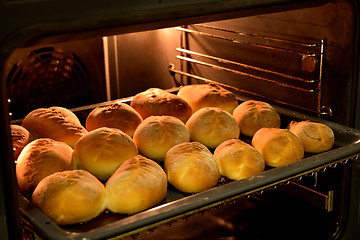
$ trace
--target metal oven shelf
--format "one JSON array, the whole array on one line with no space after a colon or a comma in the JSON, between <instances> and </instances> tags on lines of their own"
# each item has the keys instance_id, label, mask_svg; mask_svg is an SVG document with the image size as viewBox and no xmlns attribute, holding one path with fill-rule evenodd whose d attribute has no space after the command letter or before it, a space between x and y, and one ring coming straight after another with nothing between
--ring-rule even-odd
<instances>
[{"instance_id":1,"label":"metal oven shelf","mask_svg":"<svg viewBox=\"0 0 360 240\"><path fill-rule=\"evenodd\" d=\"M86 223L74 226L67 226L61 227L57 225L45 216L40 210L35 207L24 197L20 195L20 208L25 222L35 228L41 237L55 239L96 239L109 238L115 236L128 236L175 220L179 218L188 216L225 203L233 201L239 198L250 196L254 194L260 193L265 190L270 190L282 185L306 176L313 175L320 171L324 171L329 167L334 167L351 161L359 156L360 152L360 131L341 125L316 118L275 106L279 112L284 126L292 120L298 121L303 120L308 120L322 122L326 124L333 129L335 136L335 144L333 149L327 152L310 156L306 156L303 160L278 168L272 168L254 176L241 180L220 182L218 186L206 191L195 194L184 194L169 186L168 192L167 196L163 202L157 206L142 212L129 216L113 214L108 212ZM77 113L80 119L86 116L90 110L97 106L105 104L106 103L96 104L97 105L86 106L72 110ZM119 100L125 102L130 102L132 98L128 98ZM248 142L250 139L242 139Z\"/></svg>"}]
</instances>

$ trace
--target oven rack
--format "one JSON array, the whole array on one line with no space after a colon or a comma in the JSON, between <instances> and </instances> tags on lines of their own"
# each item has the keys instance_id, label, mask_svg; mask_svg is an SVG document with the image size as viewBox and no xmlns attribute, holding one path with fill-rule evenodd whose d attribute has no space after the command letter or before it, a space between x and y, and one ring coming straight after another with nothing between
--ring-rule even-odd
<instances>
[{"instance_id":1,"label":"oven rack","mask_svg":"<svg viewBox=\"0 0 360 240\"><path fill-rule=\"evenodd\" d=\"M328 168L335 168L349 163L349 161L355 161L360 157L357 153L352 156L329 163L291 177L283 179L279 181L241 194L206 206L189 211L168 219L161 221L155 223L142 228L140 228L122 235L124 237L136 238L137 234L140 234L146 231L155 231L153 230L165 224L170 226L175 222L181 219L185 220L189 217L198 214L203 215L207 210L219 208L224 205L229 204L235 204L237 200L242 199L256 198L268 191L273 191L277 189L323 209L330 213L333 209L333 203L334 191L330 190L325 194L306 187L298 183L300 181L305 177L314 177L315 181L316 181L318 173L327 171Z\"/></svg>"},{"instance_id":2,"label":"oven rack","mask_svg":"<svg viewBox=\"0 0 360 240\"><path fill-rule=\"evenodd\" d=\"M39 235L45 237L50 236L54 239L91 239L110 238L116 235L120 238L131 237L146 231L150 231L165 224L171 224L178 220L186 219L192 215L201 214L208 210L248 198L255 198L268 191L280 190L290 194L302 191L314 199L309 199L310 203L327 211L332 211L332 192L325 193L317 192L296 183L307 177L317 179L317 174L343 165L346 170L351 163L359 157L360 131L345 126L280 107L276 107L286 124L291 120L301 121L306 120L322 122L333 129L336 137L334 149L324 153L307 157L300 161L278 168L271 168L261 173L249 178L238 181L220 181L219 186L194 195L182 195L170 188L165 203L135 215L110 220L99 218L94 220L91 231L87 229L86 223L74 228L62 228L54 223L24 197L20 195L20 210L23 216L23 222L40 231ZM100 103L71 109L82 121L94 107L103 105L118 101L129 103L132 97ZM179 88L168 89L169 92L176 92ZM249 141L246 137L243 141Z\"/></svg>"},{"instance_id":3,"label":"oven rack","mask_svg":"<svg viewBox=\"0 0 360 240\"><path fill-rule=\"evenodd\" d=\"M169 70L174 77L175 73L180 75L179 85L185 85L184 76L189 83L191 79L203 82L214 82L249 96L254 96L284 105L314 113L318 116L323 115L332 116L332 109L327 106L322 106L322 79L324 63L324 56L326 41L322 39L304 42L250 33L213 25L201 24L189 25L191 26L178 27L174 28L181 32L180 46L175 50L179 53L176 57L180 62L180 70L175 69L175 65L170 64ZM301 95L300 100L292 102L280 94L289 90L294 95ZM254 55L259 55L258 60L243 58L242 53L254 51ZM230 45L236 45L230 49L235 49L238 53L225 53L219 49ZM209 41L209 46L196 46L197 38ZM279 66L280 61L262 60L271 57L288 63ZM310 99L308 104L303 105L303 98ZM264 89L275 88L273 93ZM255 88L248 85L258 85L260 86ZM251 84L245 84L243 78Z\"/></svg>"}]
</instances>

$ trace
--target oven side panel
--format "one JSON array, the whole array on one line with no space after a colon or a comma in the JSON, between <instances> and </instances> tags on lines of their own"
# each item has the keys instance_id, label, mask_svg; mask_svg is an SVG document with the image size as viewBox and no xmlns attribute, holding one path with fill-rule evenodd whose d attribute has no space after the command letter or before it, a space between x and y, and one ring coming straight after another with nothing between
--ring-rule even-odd
<instances>
[{"instance_id":1,"label":"oven side panel","mask_svg":"<svg viewBox=\"0 0 360 240\"><path fill-rule=\"evenodd\" d=\"M110 81L113 91L112 98L125 97L153 86L163 88L168 88L188 83L178 80L182 76L176 76L177 82L170 76L168 70L169 64L174 64L175 68L245 91L262 95L266 101L285 103L293 101L298 108L314 115L319 115L327 119L350 126L355 126L356 116L356 78L354 70L356 31L356 19L355 10L351 2L344 0L337 0L319 7L220 21L204 24L221 29L231 30L262 37L262 40L236 37L235 40L246 42L246 44L240 44L213 37L204 36L202 26L192 25L188 28L203 33L183 33L173 28L148 32L120 35L114 37L117 47L117 58L109 61L117 62L111 65L115 67L110 72L117 72L118 76ZM175 50L180 47L184 49L254 67L299 77L310 81L314 80L319 81L319 85L310 86L311 92L303 92L249 77L252 73L246 75L234 73L236 71L245 71L239 67L229 67L231 71L225 71L180 59L179 56L186 57L204 62L204 58ZM303 68L302 58L307 55L307 49L295 49L301 54L293 55L285 53L260 49L255 45L262 44L268 47L271 38L278 38L283 40L304 43L323 43L314 64L314 73L308 73ZM269 81L289 83L291 81L270 76ZM215 36L219 35L219 31L212 30L207 32ZM223 63L219 63L211 60L210 64L223 67ZM191 78L189 83L205 83ZM221 37L232 39L233 35L225 34ZM284 43L280 43L279 48L283 48Z\"/></svg>"}]
</instances>

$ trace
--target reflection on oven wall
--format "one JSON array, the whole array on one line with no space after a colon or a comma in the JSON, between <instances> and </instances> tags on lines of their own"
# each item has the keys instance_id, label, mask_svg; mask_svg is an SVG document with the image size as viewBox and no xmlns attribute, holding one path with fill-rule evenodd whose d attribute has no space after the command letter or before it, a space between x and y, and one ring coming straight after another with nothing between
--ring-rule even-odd
<instances>
[{"instance_id":1,"label":"reflection on oven wall","mask_svg":"<svg viewBox=\"0 0 360 240\"><path fill-rule=\"evenodd\" d=\"M107 84L107 93L108 99L113 99L132 96L151 87L156 87L164 89L168 89L175 86L174 82L168 70L169 63L173 63L177 62L176 57L176 48L180 43L180 33L173 28L150 31L105 37L103 38L104 44L105 64Z\"/></svg>"}]
</instances>

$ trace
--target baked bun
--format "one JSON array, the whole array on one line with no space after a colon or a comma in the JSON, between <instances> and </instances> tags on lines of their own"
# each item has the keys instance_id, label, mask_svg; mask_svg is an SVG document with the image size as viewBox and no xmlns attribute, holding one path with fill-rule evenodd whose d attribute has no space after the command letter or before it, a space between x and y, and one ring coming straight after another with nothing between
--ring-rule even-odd
<instances>
[{"instance_id":1,"label":"baked bun","mask_svg":"<svg viewBox=\"0 0 360 240\"><path fill-rule=\"evenodd\" d=\"M138 112L127 104L119 101L114 103L99 107L94 108L90 113L87 118L85 124L87 130L90 131L102 127L117 128L121 130L127 134L131 137L133 136L134 132L138 125L142 122L142 118Z\"/></svg>"},{"instance_id":2,"label":"baked bun","mask_svg":"<svg viewBox=\"0 0 360 240\"><path fill-rule=\"evenodd\" d=\"M88 171L101 180L106 181L124 161L137 155L138 151L134 141L125 133L118 129L114 128L102 127L89 132L79 139L74 148L73 154L73 158L80 168Z\"/></svg>"},{"instance_id":3,"label":"baked bun","mask_svg":"<svg viewBox=\"0 0 360 240\"><path fill-rule=\"evenodd\" d=\"M322 123L311 122L309 121L305 121L297 122L293 121L289 124L288 129L292 132L299 138L302 143L304 147L304 151L310 153L319 153L324 152L330 150L333 146L335 137L333 132L331 128L326 125Z\"/></svg>"},{"instance_id":4,"label":"baked bun","mask_svg":"<svg viewBox=\"0 0 360 240\"><path fill-rule=\"evenodd\" d=\"M192 141L197 141L201 143L210 148L214 149L221 143L226 140L234 138L239 138L240 130L235 119L233 118L231 114L226 111L219 108L211 107L203 108L194 113L189 119L186 124L186 126L190 133L190 137Z\"/></svg>"},{"instance_id":5,"label":"baked bun","mask_svg":"<svg viewBox=\"0 0 360 240\"><path fill-rule=\"evenodd\" d=\"M128 214L136 213L154 206L159 203L165 198L167 191L167 180L166 175L162 167L155 162L141 155L138 155L125 161L108 180L105 185L106 208L115 213Z\"/></svg>"},{"instance_id":6,"label":"baked bun","mask_svg":"<svg viewBox=\"0 0 360 240\"><path fill-rule=\"evenodd\" d=\"M157 116L164 115L173 116L178 118L185 123L192 113L191 107L189 105L186 101L175 94L166 91L158 88L151 88L134 96L130 104L141 116L144 119L152 115Z\"/></svg>"},{"instance_id":7,"label":"baked bun","mask_svg":"<svg viewBox=\"0 0 360 240\"><path fill-rule=\"evenodd\" d=\"M88 221L96 217L105 210L104 185L95 177L88 172L83 170L72 170L55 173L48 176L41 181L35 189L31 199L33 204L39 208L42 212L59 225L67 225L81 223Z\"/></svg>"},{"instance_id":8,"label":"baked bun","mask_svg":"<svg viewBox=\"0 0 360 240\"><path fill-rule=\"evenodd\" d=\"M249 100L240 104L235 108L233 112L233 116L237 122L241 130L241 134L252 137L259 129L264 127L269 128L279 128L281 123L279 114L276 109L269 104L265 102L259 101Z\"/></svg>"},{"instance_id":9,"label":"baked bun","mask_svg":"<svg viewBox=\"0 0 360 240\"><path fill-rule=\"evenodd\" d=\"M214 152L214 156L216 160L219 167L220 173L224 176L232 180L238 180L246 178L254 175L264 171L265 167L265 161L260 152L250 145L238 139L231 139L222 143L216 148Z\"/></svg>"},{"instance_id":10,"label":"baked bun","mask_svg":"<svg viewBox=\"0 0 360 240\"><path fill-rule=\"evenodd\" d=\"M19 125L10 125L12 141L13 152L14 160L17 160L18 157L23 148L30 142L34 139L33 138L29 131L23 127Z\"/></svg>"},{"instance_id":11,"label":"baked bun","mask_svg":"<svg viewBox=\"0 0 360 240\"><path fill-rule=\"evenodd\" d=\"M234 94L231 92L214 83L210 83L208 84L201 84L189 85L181 87L178 92L177 95L187 101L191 107L193 112L195 112L200 109L206 107L218 107L230 113L230 115L238 104L238 102Z\"/></svg>"},{"instance_id":12,"label":"baked bun","mask_svg":"<svg viewBox=\"0 0 360 240\"><path fill-rule=\"evenodd\" d=\"M54 106L49 108L42 108L36 109L32 111L23 119L22 126L28 130L35 138L51 138L57 141L61 141L66 143L73 148L78 139L86 133L87 131L81 124L79 120L75 114L66 108Z\"/></svg>"},{"instance_id":13,"label":"baked bun","mask_svg":"<svg viewBox=\"0 0 360 240\"><path fill-rule=\"evenodd\" d=\"M304 149L302 144L295 134L290 131L286 129L274 128L262 128L257 131L253 137L252 141L252 145L261 153L265 161L266 165L273 167L278 167L282 166L301 160L304 156Z\"/></svg>"},{"instance_id":14,"label":"baked bun","mask_svg":"<svg viewBox=\"0 0 360 240\"><path fill-rule=\"evenodd\" d=\"M133 139L138 148L140 154L153 160L158 161L163 161L166 154L169 149L177 144L190 141L190 135L188 130L183 122L177 118L170 116L151 116L147 118L139 125L134 134Z\"/></svg>"},{"instance_id":15,"label":"baked bun","mask_svg":"<svg viewBox=\"0 0 360 240\"><path fill-rule=\"evenodd\" d=\"M26 145L20 154L17 161L16 168L16 172L18 184L21 191L26 194L30 193L34 190L36 186L43 178L56 172L59 172L67 170L72 170L76 168L76 164L72 159L72 155L73 149L65 143L48 138L41 138L33 141Z\"/></svg>"},{"instance_id":16,"label":"baked bun","mask_svg":"<svg viewBox=\"0 0 360 240\"><path fill-rule=\"evenodd\" d=\"M220 177L220 173L215 158L206 146L198 142L185 142L172 147L167 153L164 162L164 167L169 183L171 184L180 191L188 193L195 193L204 191L213 187L217 184Z\"/></svg>"}]
</instances>

